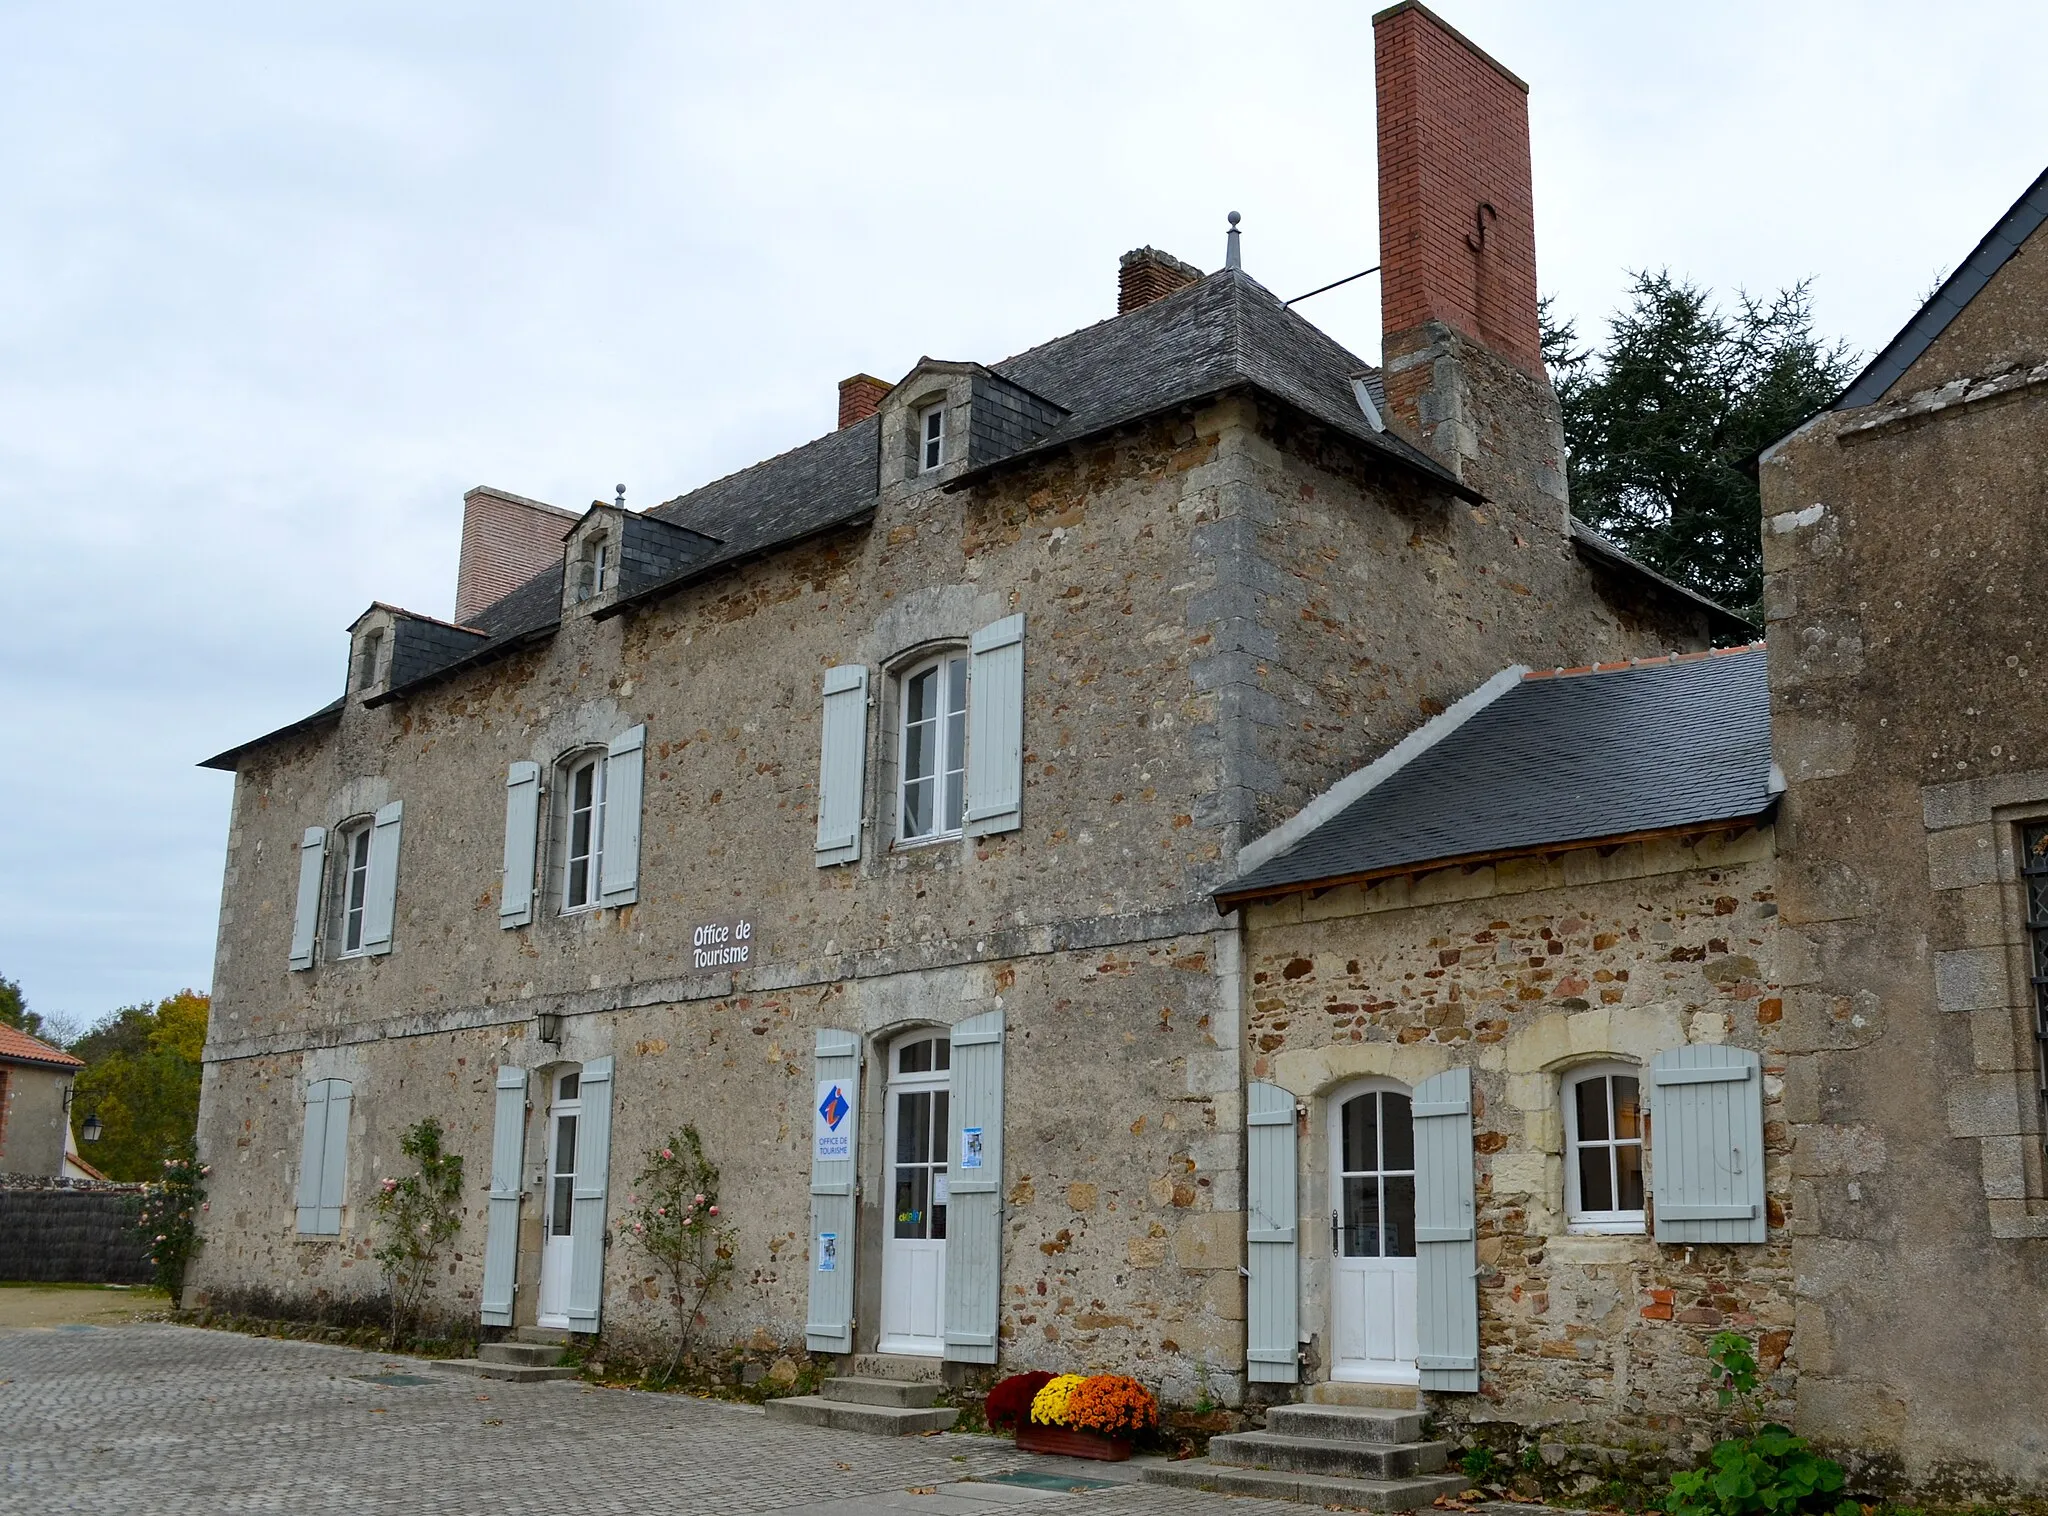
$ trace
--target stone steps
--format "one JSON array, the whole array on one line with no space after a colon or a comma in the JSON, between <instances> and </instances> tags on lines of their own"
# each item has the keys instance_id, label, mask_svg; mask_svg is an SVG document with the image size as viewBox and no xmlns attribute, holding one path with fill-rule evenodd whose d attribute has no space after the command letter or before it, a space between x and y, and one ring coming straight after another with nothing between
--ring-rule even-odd
<instances>
[{"instance_id":1,"label":"stone steps","mask_svg":"<svg viewBox=\"0 0 2048 1516\"><path fill-rule=\"evenodd\" d=\"M1208 1459L1147 1466L1142 1479L1171 1486L1377 1512L1413 1511L1442 1496L1459 1494L1467 1482L1458 1474L1445 1472L1451 1450L1448 1443L1422 1440L1425 1421L1410 1392L1378 1386L1340 1386L1328 1399L1313 1393L1310 1402L1271 1407L1263 1431L1217 1436L1210 1441Z\"/></svg>"},{"instance_id":2,"label":"stone steps","mask_svg":"<svg viewBox=\"0 0 2048 1516\"><path fill-rule=\"evenodd\" d=\"M765 1402L764 1411L772 1419L804 1425L890 1436L906 1436L947 1429L958 1417L958 1409L934 1404L942 1387L938 1362L864 1355L855 1360L855 1374L826 1380L819 1395L780 1398ZM875 1372L907 1365L910 1374Z\"/></svg>"},{"instance_id":3,"label":"stone steps","mask_svg":"<svg viewBox=\"0 0 2048 1516\"><path fill-rule=\"evenodd\" d=\"M1456 1496L1466 1485L1460 1476L1434 1476L1394 1481L1363 1480L1224 1465L1208 1459L1147 1465L1140 1476L1146 1482L1217 1493L1262 1497L1330 1508L1392 1513L1410 1511L1429 1506L1438 1496Z\"/></svg>"},{"instance_id":4,"label":"stone steps","mask_svg":"<svg viewBox=\"0 0 2048 1516\"><path fill-rule=\"evenodd\" d=\"M579 1377L579 1369L560 1363L567 1345L567 1333L551 1333L545 1329L525 1328L510 1339L480 1344L475 1359L435 1361L437 1367L504 1382L527 1383Z\"/></svg>"},{"instance_id":5,"label":"stone steps","mask_svg":"<svg viewBox=\"0 0 2048 1516\"><path fill-rule=\"evenodd\" d=\"M909 1381L858 1376L829 1378L824 1382L822 1398L842 1403L909 1408L927 1408L934 1405L942 1387L938 1381Z\"/></svg>"},{"instance_id":6,"label":"stone steps","mask_svg":"<svg viewBox=\"0 0 2048 1516\"><path fill-rule=\"evenodd\" d=\"M1377 1481L1401 1480L1443 1472L1448 1460L1448 1443L1379 1444L1353 1439L1320 1439L1286 1436L1265 1431L1215 1437L1210 1441L1209 1456L1213 1461L1243 1467Z\"/></svg>"},{"instance_id":7,"label":"stone steps","mask_svg":"<svg viewBox=\"0 0 2048 1516\"><path fill-rule=\"evenodd\" d=\"M1273 1406L1268 1412L1265 1431L1287 1437L1366 1442L1376 1444L1400 1444L1421 1442L1424 1434L1425 1418L1422 1412L1316 1404L1285 1404Z\"/></svg>"}]
</instances>

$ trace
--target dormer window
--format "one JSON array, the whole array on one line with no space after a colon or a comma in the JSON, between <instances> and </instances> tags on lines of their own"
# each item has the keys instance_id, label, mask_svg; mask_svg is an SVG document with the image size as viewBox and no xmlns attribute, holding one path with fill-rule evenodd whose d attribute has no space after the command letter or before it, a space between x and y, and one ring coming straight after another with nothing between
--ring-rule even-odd
<instances>
[{"instance_id":1,"label":"dormer window","mask_svg":"<svg viewBox=\"0 0 2048 1516\"><path fill-rule=\"evenodd\" d=\"M942 402L928 406L918 414L920 439L919 473L928 473L937 470L943 461L945 430L945 410Z\"/></svg>"},{"instance_id":2,"label":"dormer window","mask_svg":"<svg viewBox=\"0 0 2048 1516\"><path fill-rule=\"evenodd\" d=\"M386 638L383 630L375 629L364 634L360 642L354 686L357 691L369 691L379 682Z\"/></svg>"},{"instance_id":3,"label":"dormer window","mask_svg":"<svg viewBox=\"0 0 2048 1516\"><path fill-rule=\"evenodd\" d=\"M602 595L608 587L612 571L609 537L598 534L586 540L578 560L575 582L575 600L580 603Z\"/></svg>"}]
</instances>

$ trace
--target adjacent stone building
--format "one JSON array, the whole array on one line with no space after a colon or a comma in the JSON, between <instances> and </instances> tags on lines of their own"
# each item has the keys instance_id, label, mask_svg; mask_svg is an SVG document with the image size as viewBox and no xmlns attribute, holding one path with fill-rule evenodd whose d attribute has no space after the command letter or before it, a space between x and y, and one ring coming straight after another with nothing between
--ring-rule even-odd
<instances>
[{"instance_id":1,"label":"adjacent stone building","mask_svg":"<svg viewBox=\"0 0 2048 1516\"><path fill-rule=\"evenodd\" d=\"M0 1023L0 1176L98 1177L78 1156L69 1121L72 1084L83 1063L78 1058L12 1027Z\"/></svg>"}]
</instances>

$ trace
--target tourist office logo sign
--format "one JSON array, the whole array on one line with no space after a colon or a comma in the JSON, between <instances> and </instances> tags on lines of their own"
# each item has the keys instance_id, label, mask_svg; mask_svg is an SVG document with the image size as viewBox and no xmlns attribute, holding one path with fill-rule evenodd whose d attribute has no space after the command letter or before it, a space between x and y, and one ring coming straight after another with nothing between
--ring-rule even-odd
<instances>
[{"instance_id":1,"label":"tourist office logo sign","mask_svg":"<svg viewBox=\"0 0 2048 1516\"><path fill-rule=\"evenodd\" d=\"M744 918L727 918L696 925L692 932L692 968L699 971L723 968L745 968L751 966L755 924Z\"/></svg>"},{"instance_id":2,"label":"tourist office logo sign","mask_svg":"<svg viewBox=\"0 0 2048 1516\"><path fill-rule=\"evenodd\" d=\"M852 1104L839 1080L824 1080L817 1083L818 1099L814 1124L815 1158L819 1162L845 1161L851 1158Z\"/></svg>"}]
</instances>

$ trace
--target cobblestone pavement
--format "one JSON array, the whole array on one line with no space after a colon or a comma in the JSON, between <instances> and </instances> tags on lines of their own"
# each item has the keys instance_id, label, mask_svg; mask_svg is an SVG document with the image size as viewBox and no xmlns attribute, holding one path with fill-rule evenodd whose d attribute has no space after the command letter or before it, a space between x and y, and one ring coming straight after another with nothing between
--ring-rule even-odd
<instances>
[{"instance_id":1,"label":"cobblestone pavement","mask_svg":"<svg viewBox=\"0 0 2048 1516\"><path fill-rule=\"evenodd\" d=\"M252 1512L402 1512L417 1516L517 1513L572 1516L682 1512L849 1516L916 1511L955 1516L1031 1508L1039 1516L1300 1516L1303 1507L1137 1485L1131 1467L1033 1458L996 1439L955 1435L894 1439L773 1424L753 1408L559 1382L515 1386L432 1371L417 1360L159 1324L0 1331L0 1512L168 1516ZM1019 1469L1114 1480L1114 1487L1066 1494L991 1479ZM385 1386L362 1377L391 1372L427 1381Z\"/></svg>"}]
</instances>

